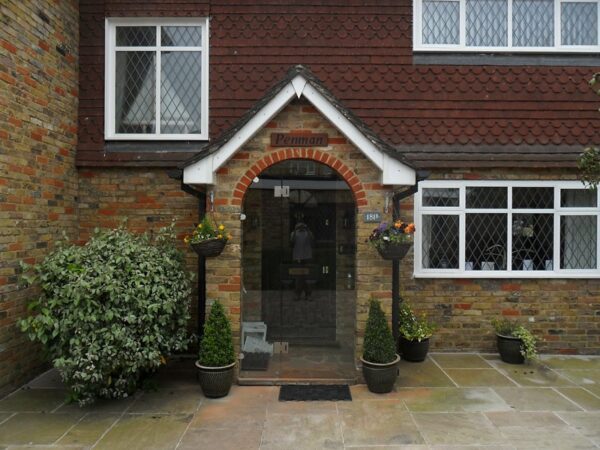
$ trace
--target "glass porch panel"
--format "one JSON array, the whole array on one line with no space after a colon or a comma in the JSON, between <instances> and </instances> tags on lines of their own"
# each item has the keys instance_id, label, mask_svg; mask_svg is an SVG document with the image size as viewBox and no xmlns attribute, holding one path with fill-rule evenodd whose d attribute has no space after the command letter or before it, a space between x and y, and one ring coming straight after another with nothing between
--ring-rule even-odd
<instances>
[{"instance_id":1,"label":"glass porch panel","mask_svg":"<svg viewBox=\"0 0 600 450\"><path fill-rule=\"evenodd\" d=\"M566 1L561 3L561 35L562 45L598 45L598 4L595 2L576 2Z\"/></svg>"},{"instance_id":2,"label":"glass porch panel","mask_svg":"<svg viewBox=\"0 0 600 450\"><path fill-rule=\"evenodd\" d=\"M582 207L594 207L598 206L598 199L597 192L590 189L561 189L561 207L567 208Z\"/></svg>"},{"instance_id":3,"label":"glass porch panel","mask_svg":"<svg viewBox=\"0 0 600 450\"><path fill-rule=\"evenodd\" d=\"M422 4L423 11L422 16L422 42L425 44L459 44L459 22L460 24L459 13L460 3L457 1L446 1L424 0Z\"/></svg>"},{"instance_id":4,"label":"glass porch panel","mask_svg":"<svg viewBox=\"0 0 600 450\"><path fill-rule=\"evenodd\" d=\"M459 268L459 215L422 215L422 267L425 269L455 269Z\"/></svg>"},{"instance_id":5,"label":"glass porch panel","mask_svg":"<svg viewBox=\"0 0 600 450\"><path fill-rule=\"evenodd\" d=\"M554 187L513 187L512 192L512 207L515 209L554 209Z\"/></svg>"},{"instance_id":6,"label":"glass porch panel","mask_svg":"<svg viewBox=\"0 0 600 450\"><path fill-rule=\"evenodd\" d=\"M597 269L597 216L590 215L570 216L561 216L560 221L560 250L561 254L560 269Z\"/></svg>"},{"instance_id":7,"label":"glass porch panel","mask_svg":"<svg viewBox=\"0 0 600 450\"><path fill-rule=\"evenodd\" d=\"M554 270L553 256L554 244L554 214L513 214L512 219L512 270Z\"/></svg>"},{"instance_id":8,"label":"glass porch panel","mask_svg":"<svg viewBox=\"0 0 600 450\"><path fill-rule=\"evenodd\" d=\"M466 189L466 208L471 209L496 209L507 208L507 200L508 192L506 187L472 187L468 186Z\"/></svg>"},{"instance_id":9,"label":"glass porch panel","mask_svg":"<svg viewBox=\"0 0 600 450\"><path fill-rule=\"evenodd\" d=\"M513 46L518 47L550 47L554 46L554 0L513 0L513 20L512 24L513 32Z\"/></svg>"},{"instance_id":10,"label":"glass porch panel","mask_svg":"<svg viewBox=\"0 0 600 450\"><path fill-rule=\"evenodd\" d=\"M472 47L500 47L508 45L508 4L507 0L466 0L466 45Z\"/></svg>"},{"instance_id":11,"label":"glass porch panel","mask_svg":"<svg viewBox=\"0 0 600 450\"><path fill-rule=\"evenodd\" d=\"M465 266L473 270L482 270L486 271L501 270L507 270L507 214L484 214L466 213L466 220L465 247Z\"/></svg>"},{"instance_id":12,"label":"glass porch panel","mask_svg":"<svg viewBox=\"0 0 600 450\"><path fill-rule=\"evenodd\" d=\"M460 199L459 194L459 188L424 188L422 196L422 205L425 207L458 207Z\"/></svg>"}]
</instances>

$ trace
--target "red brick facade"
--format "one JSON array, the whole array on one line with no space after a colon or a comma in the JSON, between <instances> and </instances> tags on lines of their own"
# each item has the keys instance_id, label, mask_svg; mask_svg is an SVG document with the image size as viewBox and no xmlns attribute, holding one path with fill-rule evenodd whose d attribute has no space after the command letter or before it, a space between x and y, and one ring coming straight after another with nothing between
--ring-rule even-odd
<instances>
[{"instance_id":1,"label":"red brick facade","mask_svg":"<svg viewBox=\"0 0 600 450\"><path fill-rule=\"evenodd\" d=\"M25 314L27 302L36 294L35 288L24 289L20 283L20 262L33 263L40 261L62 236L63 231L70 240L77 236L77 184L75 164L75 151L77 130L78 80L78 7L76 1L36 2L36 8L30 8L26 2L9 0L0 5L3 26L0 35L0 143L2 156L0 160L0 393L18 385L38 371L42 365L39 348L31 344L17 328L16 321Z\"/></svg>"}]
</instances>

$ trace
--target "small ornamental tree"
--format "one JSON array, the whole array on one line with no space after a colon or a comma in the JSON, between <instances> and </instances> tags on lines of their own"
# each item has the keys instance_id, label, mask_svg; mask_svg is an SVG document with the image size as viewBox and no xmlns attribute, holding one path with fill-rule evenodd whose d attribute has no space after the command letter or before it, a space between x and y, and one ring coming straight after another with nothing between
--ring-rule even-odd
<instances>
[{"instance_id":1,"label":"small ornamental tree","mask_svg":"<svg viewBox=\"0 0 600 450\"><path fill-rule=\"evenodd\" d=\"M175 246L175 238L172 226L161 230L154 236L132 234L123 228L95 233L85 246L61 245L33 269L33 275L24 277L26 282L39 284L41 291L39 298L30 304L32 315L20 321L21 328L32 340L42 342L52 362L71 391L71 398L83 404L91 403L97 398L125 398L137 388L142 376L158 368L172 352L186 349L189 341L187 326L189 320L190 274L185 268L182 254Z\"/></svg>"},{"instance_id":2,"label":"small ornamental tree","mask_svg":"<svg viewBox=\"0 0 600 450\"><path fill-rule=\"evenodd\" d=\"M210 314L204 326L204 333L200 342L199 359L199 364L208 367L220 367L229 365L235 362L235 358L230 321L226 315L224 307L219 301L215 301L212 305Z\"/></svg>"},{"instance_id":3,"label":"small ornamental tree","mask_svg":"<svg viewBox=\"0 0 600 450\"><path fill-rule=\"evenodd\" d=\"M381 364L391 363L396 359L396 355L394 339L379 301L375 299L370 299L369 310L365 333L363 355L363 359L369 362Z\"/></svg>"}]
</instances>

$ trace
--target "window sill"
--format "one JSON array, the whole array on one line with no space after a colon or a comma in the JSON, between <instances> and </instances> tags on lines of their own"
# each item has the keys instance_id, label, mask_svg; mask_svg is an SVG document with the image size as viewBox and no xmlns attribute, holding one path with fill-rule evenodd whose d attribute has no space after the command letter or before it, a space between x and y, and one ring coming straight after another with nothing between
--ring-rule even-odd
<instances>
[{"instance_id":1,"label":"window sill","mask_svg":"<svg viewBox=\"0 0 600 450\"><path fill-rule=\"evenodd\" d=\"M509 66L568 66L595 67L600 65L600 56L596 53L567 53L569 52L537 53L491 52L482 50L466 52L461 50L450 51L446 50L429 49L427 50L414 50L413 55L413 63L417 65L486 65Z\"/></svg>"},{"instance_id":2,"label":"window sill","mask_svg":"<svg viewBox=\"0 0 600 450\"><path fill-rule=\"evenodd\" d=\"M414 278L437 278L472 279L596 279L600 278L600 271L596 270L588 271L510 271L470 271L466 272L462 271L434 271L436 272L422 271L413 273Z\"/></svg>"}]
</instances>

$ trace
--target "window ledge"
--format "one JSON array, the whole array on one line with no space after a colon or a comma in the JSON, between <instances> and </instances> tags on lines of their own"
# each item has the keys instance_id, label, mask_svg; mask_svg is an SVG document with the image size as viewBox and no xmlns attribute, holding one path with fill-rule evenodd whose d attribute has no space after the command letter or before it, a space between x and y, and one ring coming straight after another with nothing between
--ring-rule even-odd
<instances>
[{"instance_id":1,"label":"window ledge","mask_svg":"<svg viewBox=\"0 0 600 450\"><path fill-rule=\"evenodd\" d=\"M592 271L575 271L571 272L565 271L494 271L495 272L485 271L459 272L460 271L438 272L413 272L414 278L442 278L446 279L450 278L459 279L596 279L600 278L600 271L594 270Z\"/></svg>"},{"instance_id":2,"label":"window ledge","mask_svg":"<svg viewBox=\"0 0 600 450\"><path fill-rule=\"evenodd\" d=\"M467 53L460 51L451 52L447 51L433 50L424 51L420 50L414 50L413 57L413 63L417 65L486 65L509 66L569 66L592 67L600 66L600 56L597 54L550 53L542 54L537 53L533 54L529 53L494 53L487 52L473 53Z\"/></svg>"}]
</instances>

